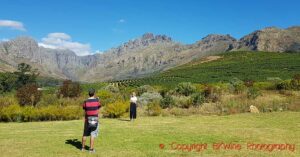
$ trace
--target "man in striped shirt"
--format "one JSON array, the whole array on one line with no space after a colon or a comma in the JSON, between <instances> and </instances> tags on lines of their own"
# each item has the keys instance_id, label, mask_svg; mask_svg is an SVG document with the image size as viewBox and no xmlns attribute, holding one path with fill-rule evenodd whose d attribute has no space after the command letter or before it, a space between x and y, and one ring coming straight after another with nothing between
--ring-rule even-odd
<instances>
[{"instance_id":1,"label":"man in striped shirt","mask_svg":"<svg viewBox=\"0 0 300 157\"><path fill-rule=\"evenodd\" d=\"M86 137L89 136L90 136L90 152L93 153L95 152L94 145L94 138L98 136L99 126L98 118L99 110L101 106L99 99L95 97L95 90L93 89L89 89L89 97L83 104L83 108L85 111L84 126L84 130L82 140L82 151L84 151L84 149L86 141Z\"/></svg>"}]
</instances>

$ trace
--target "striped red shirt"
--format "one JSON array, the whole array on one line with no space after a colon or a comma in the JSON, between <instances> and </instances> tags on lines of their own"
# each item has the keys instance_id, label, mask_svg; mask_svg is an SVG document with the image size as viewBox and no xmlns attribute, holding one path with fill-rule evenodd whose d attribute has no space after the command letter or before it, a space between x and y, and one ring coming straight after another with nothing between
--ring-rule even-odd
<instances>
[{"instance_id":1,"label":"striped red shirt","mask_svg":"<svg viewBox=\"0 0 300 157\"><path fill-rule=\"evenodd\" d=\"M85 110L85 116L86 118L90 116L94 116L98 117L100 106L101 108L100 100L97 98L90 98L86 100L83 105L83 109Z\"/></svg>"}]
</instances>

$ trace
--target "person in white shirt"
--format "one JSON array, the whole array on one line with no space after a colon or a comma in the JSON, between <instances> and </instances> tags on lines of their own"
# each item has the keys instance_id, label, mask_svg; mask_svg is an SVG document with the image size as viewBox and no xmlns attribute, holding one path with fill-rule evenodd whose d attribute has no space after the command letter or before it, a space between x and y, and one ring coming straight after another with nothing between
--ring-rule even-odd
<instances>
[{"instance_id":1,"label":"person in white shirt","mask_svg":"<svg viewBox=\"0 0 300 157\"><path fill-rule=\"evenodd\" d=\"M130 119L132 122L135 118L136 120L137 111L136 113L137 102L137 98L135 92L133 92L130 99Z\"/></svg>"}]
</instances>

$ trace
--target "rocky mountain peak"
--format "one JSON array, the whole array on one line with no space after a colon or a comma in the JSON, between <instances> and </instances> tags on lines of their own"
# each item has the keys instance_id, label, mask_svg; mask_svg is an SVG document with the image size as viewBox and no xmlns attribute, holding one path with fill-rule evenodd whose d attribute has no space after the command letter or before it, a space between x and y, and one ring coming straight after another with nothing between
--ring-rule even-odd
<instances>
[{"instance_id":1,"label":"rocky mountain peak","mask_svg":"<svg viewBox=\"0 0 300 157\"><path fill-rule=\"evenodd\" d=\"M126 52L134 51L147 47L151 45L160 44L165 44L172 43L172 39L169 37L165 35L155 35L152 33L146 33L141 36L141 37L124 43L120 46L116 48L113 48L107 51L107 52L111 52L115 54L120 55Z\"/></svg>"},{"instance_id":2,"label":"rocky mountain peak","mask_svg":"<svg viewBox=\"0 0 300 157\"><path fill-rule=\"evenodd\" d=\"M142 35L141 40L145 40L143 41L148 40L154 39L154 34L152 33L146 33Z\"/></svg>"},{"instance_id":3,"label":"rocky mountain peak","mask_svg":"<svg viewBox=\"0 0 300 157\"><path fill-rule=\"evenodd\" d=\"M201 39L203 40L200 41L209 42L224 41L236 41L236 39L232 37L228 34L224 35L218 34L210 34L205 37Z\"/></svg>"}]
</instances>

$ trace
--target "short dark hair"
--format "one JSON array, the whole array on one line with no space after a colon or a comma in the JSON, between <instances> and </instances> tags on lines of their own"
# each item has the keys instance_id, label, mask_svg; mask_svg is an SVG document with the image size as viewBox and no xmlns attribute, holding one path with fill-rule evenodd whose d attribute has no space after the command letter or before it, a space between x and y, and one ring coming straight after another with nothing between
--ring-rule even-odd
<instances>
[{"instance_id":1,"label":"short dark hair","mask_svg":"<svg viewBox=\"0 0 300 157\"><path fill-rule=\"evenodd\" d=\"M89 89L88 93L90 97L94 96L95 94L95 89L91 88L92 89Z\"/></svg>"}]
</instances>

